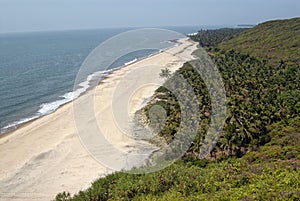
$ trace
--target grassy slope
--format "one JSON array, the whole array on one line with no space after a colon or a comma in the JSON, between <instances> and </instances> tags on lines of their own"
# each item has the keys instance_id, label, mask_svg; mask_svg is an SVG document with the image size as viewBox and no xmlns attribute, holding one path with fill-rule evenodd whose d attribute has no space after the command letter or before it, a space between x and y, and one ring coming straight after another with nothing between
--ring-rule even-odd
<instances>
[{"instance_id":1,"label":"grassy slope","mask_svg":"<svg viewBox=\"0 0 300 201\"><path fill-rule=\"evenodd\" d=\"M290 63L296 63L298 66L300 63L299 53L300 39L300 18L293 18L295 19L283 20L279 20L266 22L259 25L243 33L231 40L220 45L220 48L226 50L234 49L246 54L256 57L270 60L272 64L278 64L281 59Z\"/></svg>"},{"instance_id":2,"label":"grassy slope","mask_svg":"<svg viewBox=\"0 0 300 201\"><path fill-rule=\"evenodd\" d=\"M215 161L200 160L193 158L188 158L183 161L179 161L172 165L161 171L149 174L137 175L122 173L115 173L97 181L87 191L79 192L76 196L71 197L66 193L62 193L57 196L55 200L175 200L292 200L300 200L300 118L299 115L290 119L286 119L280 122L270 125L268 129L271 141L258 149L250 152L240 158L232 157L222 158ZM299 59L296 54L299 49L299 43L295 40L299 37L291 33L299 33L299 18L286 21L279 21L263 23L254 28L231 40L220 45L220 49L224 51L234 49L264 59L271 59L271 63L277 63L281 58L290 63L299 64ZM267 51L274 47L278 47L276 51Z\"/></svg>"}]
</instances>

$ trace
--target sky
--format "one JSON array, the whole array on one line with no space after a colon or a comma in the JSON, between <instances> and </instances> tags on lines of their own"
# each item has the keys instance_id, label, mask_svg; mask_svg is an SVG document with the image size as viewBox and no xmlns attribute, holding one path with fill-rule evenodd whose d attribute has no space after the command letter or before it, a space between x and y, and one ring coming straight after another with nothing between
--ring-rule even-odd
<instances>
[{"instance_id":1,"label":"sky","mask_svg":"<svg viewBox=\"0 0 300 201\"><path fill-rule=\"evenodd\" d=\"M0 0L0 33L13 32L40 31L77 29L91 29L117 27L154 27L173 26L226 25L249 24L255 24L269 20L276 19L291 18L300 16L300 0Z\"/></svg>"}]
</instances>

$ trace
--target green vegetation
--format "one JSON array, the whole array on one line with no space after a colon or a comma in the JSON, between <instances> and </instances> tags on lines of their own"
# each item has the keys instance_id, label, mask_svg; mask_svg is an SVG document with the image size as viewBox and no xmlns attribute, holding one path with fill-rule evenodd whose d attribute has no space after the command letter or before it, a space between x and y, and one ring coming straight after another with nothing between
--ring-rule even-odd
<instances>
[{"instance_id":1,"label":"green vegetation","mask_svg":"<svg viewBox=\"0 0 300 201\"><path fill-rule=\"evenodd\" d=\"M216 45L224 41L227 41L231 39L236 35L248 29L244 28L240 28L236 29L232 28L221 28L223 29L209 30L202 30L198 31L198 34L194 36L191 36L191 40L192 39L199 42L200 46L205 47L215 46Z\"/></svg>"},{"instance_id":2,"label":"green vegetation","mask_svg":"<svg viewBox=\"0 0 300 201\"><path fill-rule=\"evenodd\" d=\"M227 52L217 50L212 53L212 57L218 67L223 79L227 95L227 114L225 126L220 140L216 147L213 151L212 156L216 154L241 156L248 151L256 148L270 141L267 127L275 123L288 120L300 115L300 68L296 66L274 67L269 65L264 62L249 56L238 53L232 50ZM201 120L197 137L190 149L189 153L198 154L207 131L211 109L209 95L207 91L206 86L201 77L192 66L198 64L195 60L193 65L186 63L177 73L183 76L193 88L198 100L200 108L199 112ZM177 132L181 122L180 109L179 104L171 92L161 86L156 92L151 103L145 108L145 112L148 117L148 110L153 106L158 104L166 109L168 116L165 127L159 134L168 142L174 139L174 136ZM154 128L159 126L152 125Z\"/></svg>"},{"instance_id":3,"label":"green vegetation","mask_svg":"<svg viewBox=\"0 0 300 201\"><path fill-rule=\"evenodd\" d=\"M167 68L161 70L160 77L165 78L170 78L171 76L171 71Z\"/></svg>"},{"instance_id":4,"label":"green vegetation","mask_svg":"<svg viewBox=\"0 0 300 201\"><path fill-rule=\"evenodd\" d=\"M290 65L294 64L299 65L300 61L299 55L300 55L299 49L300 43L300 18L293 18L295 19L283 20L279 20L266 22L259 25L243 33L231 40L227 42L222 43L220 46L221 49L226 50L234 49L244 54L248 54L255 57L262 59L266 59L268 61L274 66L280 65L280 63L284 62Z\"/></svg>"},{"instance_id":5,"label":"green vegetation","mask_svg":"<svg viewBox=\"0 0 300 201\"><path fill-rule=\"evenodd\" d=\"M167 119L164 127L159 133L160 138L164 138L166 143L170 143L179 129L182 108L175 97L167 88L172 85L172 77L181 75L194 90L199 106L199 116L201 120L196 138L183 159L156 173L135 175L123 173L115 173L97 181L88 190L71 197L66 193L57 194L56 200L197 200L300 200L300 71L298 58L300 45L297 39L300 28L299 18L290 20L267 22L245 31L228 41L224 42L229 34L221 31L213 32L200 32L194 39L202 43L203 39L211 37L220 38L221 44L207 42L206 48L219 70L225 86L227 99L227 113L225 126L216 147L206 159L198 159L200 149L211 119L211 104L207 88L201 77L194 69L193 65L201 65L201 62L196 60L186 64L171 77L166 82L164 86L157 89L150 103L142 110L147 118L149 116L149 109L156 104L166 109ZM152 122L148 125L155 129L159 126L159 122ZM271 50L276 46L276 51Z\"/></svg>"}]
</instances>

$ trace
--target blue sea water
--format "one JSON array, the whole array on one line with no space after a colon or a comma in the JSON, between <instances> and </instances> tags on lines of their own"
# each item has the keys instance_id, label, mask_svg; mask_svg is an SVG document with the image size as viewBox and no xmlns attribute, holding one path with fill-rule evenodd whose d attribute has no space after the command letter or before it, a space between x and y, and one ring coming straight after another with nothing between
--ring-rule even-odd
<instances>
[{"instance_id":1,"label":"blue sea water","mask_svg":"<svg viewBox=\"0 0 300 201\"><path fill-rule=\"evenodd\" d=\"M23 33L1 34L0 37L0 134L15 128L21 124L44 115L51 113L61 105L72 100L74 96L73 90L74 86L74 81L80 67L85 59L93 49L106 40L118 34L130 30L123 28L121 29L83 30L73 31L43 32ZM140 50L124 56L120 58L108 67L104 66L98 71L112 69L122 66L131 61L148 56L156 52L158 50ZM185 34L197 31L200 27L170 27L169 29ZM104 76L108 72L103 72ZM91 75L96 72L90 72Z\"/></svg>"}]
</instances>

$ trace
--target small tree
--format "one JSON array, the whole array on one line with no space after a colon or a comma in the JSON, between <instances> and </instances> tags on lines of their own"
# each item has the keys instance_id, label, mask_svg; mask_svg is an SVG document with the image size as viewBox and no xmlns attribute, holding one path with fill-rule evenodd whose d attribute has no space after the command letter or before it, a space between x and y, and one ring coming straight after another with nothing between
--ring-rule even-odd
<instances>
[{"instance_id":1,"label":"small tree","mask_svg":"<svg viewBox=\"0 0 300 201\"><path fill-rule=\"evenodd\" d=\"M171 71L167 68L163 69L162 69L160 74L158 75L162 78L167 78L167 79L171 77Z\"/></svg>"}]
</instances>

